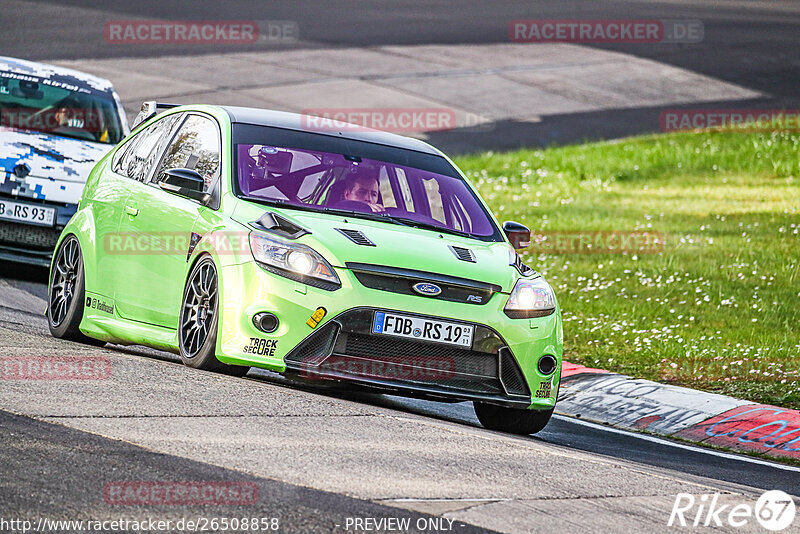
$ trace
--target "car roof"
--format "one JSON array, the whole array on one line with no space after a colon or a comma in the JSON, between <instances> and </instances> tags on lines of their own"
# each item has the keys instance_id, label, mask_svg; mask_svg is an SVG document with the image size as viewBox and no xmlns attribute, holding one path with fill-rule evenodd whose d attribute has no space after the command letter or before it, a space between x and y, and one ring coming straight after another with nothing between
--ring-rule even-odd
<instances>
[{"instance_id":1,"label":"car roof","mask_svg":"<svg viewBox=\"0 0 800 534\"><path fill-rule=\"evenodd\" d=\"M240 123L265 126L295 130L310 133L374 143L436 155L443 155L439 150L421 140L381 131L368 129L358 125L351 125L353 131L313 131L306 125L304 119L305 115L287 112L254 108L230 106L219 106L228 113L233 123Z\"/></svg>"},{"instance_id":2,"label":"car roof","mask_svg":"<svg viewBox=\"0 0 800 534\"><path fill-rule=\"evenodd\" d=\"M75 70L44 63L34 62L16 58L0 56L0 71L9 72L16 74L34 76L48 79L62 83L74 85L87 90L108 93L113 92L113 85L109 80Z\"/></svg>"}]
</instances>

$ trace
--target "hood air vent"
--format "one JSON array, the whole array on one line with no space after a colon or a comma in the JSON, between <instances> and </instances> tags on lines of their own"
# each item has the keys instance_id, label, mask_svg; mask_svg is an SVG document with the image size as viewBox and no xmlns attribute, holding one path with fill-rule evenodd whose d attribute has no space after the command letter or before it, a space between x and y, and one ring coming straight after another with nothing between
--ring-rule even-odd
<instances>
[{"instance_id":1,"label":"hood air vent","mask_svg":"<svg viewBox=\"0 0 800 534\"><path fill-rule=\"evenodd\" d=\"M256 221L250 223L251 226L261 230L265 230L283 237L294 240L311 232L303 228L283 217L275 213L267 211Z\"/></svg>"},{"instance_id":2,"label":"hood air vent","mask_svg":"<svg viewBox=\"0 0 800 534\"><path fill-rule=\"evenodd\" d=\"M358 230L350 229L336 228L337 232L338 231L355 243L362 246L376 246L372 241L365 236L362 232Z\"/></svg>"},{"instance_id":3,"label":"hood air vent","mask_svg":"<svg viewBox=\"0 0 800 534\"><path fill-rule=\"evenodd\" d=\"M460 247L449 245L448 248L455 254L458 259L463 261L475 263L476 259L474 252L468 248Z\"/></svg>"}]
</instances>

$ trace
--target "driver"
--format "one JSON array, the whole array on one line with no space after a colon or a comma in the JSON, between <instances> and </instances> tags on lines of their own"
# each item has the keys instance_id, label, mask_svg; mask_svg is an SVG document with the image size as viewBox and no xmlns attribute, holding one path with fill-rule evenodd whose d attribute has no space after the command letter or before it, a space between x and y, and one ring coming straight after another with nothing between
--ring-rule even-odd
<instances>
[{"instance_id":1,"label":"driver","mask_svg":"<svg viewBox=\"0 0 800 534\"><path fill-rule=\"evenodd\" d=\"M52 112L55 124L54 128L66 128L83 129L86 125L83 117L84 113L80 106L80 103L72 98L67 97L55 105Z\"/></svg>"},{"instance_id":2,"label":"driver","mask_svg":"<svg viewBox=\"0 0 800 534\"><path fill-rule=\"evenodd\" d=\"M356 175L355 177L348 179L343 195L344 200L356 201L366 203L373 212L383 212L386 210L379 201L379 183L377 177L365 175Z\"/></svg>"},{"instance_id":3,"label":"driver","mask_svg":"<svg viewBox=\"0 0 800 534\"><path fill-rule=\"evenodd\" d=\"M274 178L274 175L270 172L268 167L271 157L279 152L276 148L269 146L262 146L258 151L256 158L255 164L252 169L251 173L251 177L258 180L269 180Z\"/></svg>"}]
</instances>

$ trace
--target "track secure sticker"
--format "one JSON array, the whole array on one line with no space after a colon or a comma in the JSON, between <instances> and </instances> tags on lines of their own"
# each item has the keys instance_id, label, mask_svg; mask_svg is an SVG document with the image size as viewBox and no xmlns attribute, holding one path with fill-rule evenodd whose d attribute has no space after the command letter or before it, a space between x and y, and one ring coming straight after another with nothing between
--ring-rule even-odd
<instances>
[{"instance_id":1,"label":"track secure sticker","mask_svg":"<svg viewBox=\"0 0 800 534\"><path fill-rule=\"evenodd\" d=\"M249 338L249 343L243 347L243 353L273 357L276 349L278 340L274 339Z\"/></svg>"},{"instance_id":2,"label":"track secure sticker","mask_svg":"<svg viewBox=\"0 0 800 534\"><path fill-rule=\"evenodd\" d=\"M540 385L538 390L535 393L535 398L548 398L551 396L552 386L550 382L545 382Z\"/></svg>"},{"instance_id":3,"label":"track secure sticker","mask_svg":"<svg viewBox=\"0 0 800 534\"><path fill-rule=\"evenodd\" d=\"M312 315L307 322L307 325L311 327L312 329L317 327L319 323L320 323L327 313L326 309L323 307L318 307Z\"/></svg>"},{"instance_id":4,"label":"track secure sticker","mask_svg":"<svg viewBox=\"0 0 800 534\"><path fill-rule=\"evenodd\" d=\"M86 308L96 309L103 312L113 315L114 313L114 309L113 304L109 304L100 299L95 298L91 297L86 297Z\"/></svg>"}]
</instances>

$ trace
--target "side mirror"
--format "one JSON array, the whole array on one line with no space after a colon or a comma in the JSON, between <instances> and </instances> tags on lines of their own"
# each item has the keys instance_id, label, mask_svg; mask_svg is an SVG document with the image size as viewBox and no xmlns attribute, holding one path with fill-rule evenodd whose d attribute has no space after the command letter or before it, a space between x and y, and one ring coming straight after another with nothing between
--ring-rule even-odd
<instances>
[{"instance_id":1,"label":"side mirror","mask_svg":"<svg viewBox=\"0 0 800 534\"><path fill-rule=\"evenodd\" d=\"M512 221L507 221L503 223L502 228L515 250L524 249L531 245L531 232L529 228L519 223Z\"/></svg>"},{"instance_id":2,"label":"side mirror","mask_svg":"<svg viewBox=\"0 0 800 534\"><path fill-rule=\"evenodd\" d=\"M205 182L202 176L192 169L180 168L174 168L165 171L165 177L159 182L159 186L164 190L199 202L205 205L211 196L210 193L204 192Z\"/></svg>"}]
</instances>

